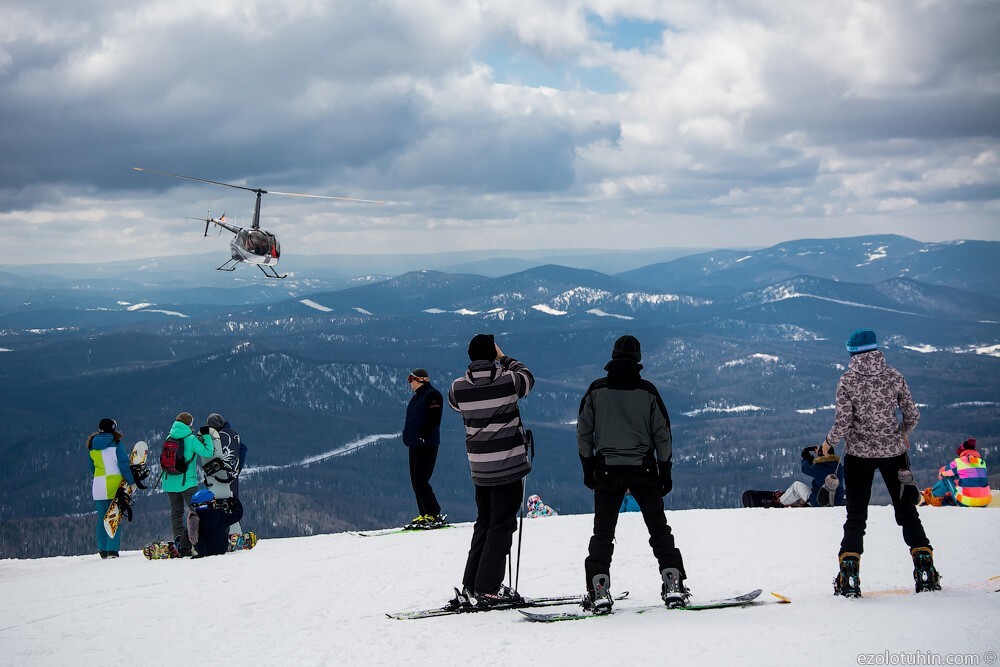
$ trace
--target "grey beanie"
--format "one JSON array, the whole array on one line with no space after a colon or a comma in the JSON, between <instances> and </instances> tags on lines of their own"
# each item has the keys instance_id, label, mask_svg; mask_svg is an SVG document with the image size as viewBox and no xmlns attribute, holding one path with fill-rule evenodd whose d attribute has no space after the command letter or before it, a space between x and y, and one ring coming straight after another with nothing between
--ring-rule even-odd
<instances>
[{"instance_id":1,"label":"grey beanie","mask_svg":"<svg viewBox=\"0 0 1000 667\"><path fill-rule=\"evenodd\" d=\"M213 413L208 416L206 421L206 425L213 428L217 430L221 430L226 423L222 416L217 413Z\"/></svg>"}]
</instances>

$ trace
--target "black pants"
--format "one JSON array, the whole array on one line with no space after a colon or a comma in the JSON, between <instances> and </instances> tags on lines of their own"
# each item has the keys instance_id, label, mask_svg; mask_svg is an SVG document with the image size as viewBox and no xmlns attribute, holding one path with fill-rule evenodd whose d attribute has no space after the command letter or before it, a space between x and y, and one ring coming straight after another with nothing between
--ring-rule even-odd
<instances>
[{"instance_id":1,"label":"black pants","mask_svg":"<svg viewBox=\"0 0 1000 667\"><path fill-rule=\"evenodd\" d=\"M523 500L523 480L500 486L476 486L476 502L478 511L463 580L464 588L479 594L489 594L498 590L503 581L506 558L511 548L513 534L517 527L517 514Z\"/></svg>"},{"instance_id":2,"label":"black pants","mask_svg":"<svg viewBox=\"0 0 1000 667\"><path fill-rule=\"evenodd\" d=\"M678 569L682 577L686 576L680 551L676 548L671 530L666 520L655 463L649 462L641 465L621 466L598 464L597 481L594 493L594 533L589 545L589 554L585 562L587 590L592 590L594 575L609 575L614 547L615 531L621 506L628 489L639 506L650 536L649 543L658 562L659 570L670 567Z\"/></svg>"},{"instance_id":3,"label":"black pants","mask_svg":"<svg viewBox=\"0 0 1000 667\"><path fill-rule=\"evenodd\" d=\"M844 527L844 534L840 549L841 554L848 552L863 553L863 543L873 480L876 469L881 474L891 498L897 524L902 527L904 541L910 548L930 546L914 504L900 499L900 483L898 477L899 470L908 468L906 454L887 458L865 458L846 454L844 458L844 465L847 517Z\"/></svg>"},{"instance_id":4,"label":"black pants","mask_svg":"<svg viewBox=\"0 0 1000 667\"><path fill-rule=\"evenodd\" d=\"M441 508L429 482L434 470L439 448L436 444L409 448L409 465L412 488L415 494L419 515L438 516L441 512Z\"/></svg>"}]
</instances>

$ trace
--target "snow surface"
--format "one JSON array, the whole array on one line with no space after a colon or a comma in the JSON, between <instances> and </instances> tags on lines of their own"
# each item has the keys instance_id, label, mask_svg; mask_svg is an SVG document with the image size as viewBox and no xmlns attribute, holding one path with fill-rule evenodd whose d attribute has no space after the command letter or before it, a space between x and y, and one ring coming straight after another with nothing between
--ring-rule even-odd
<instances>
[{"instance_id":1,"label":"snow surface","mask_svg":"<svg viewBox=\"0 0 1000 667\"><path fill-rule=\"evenodd\" d=\"M157 313L169 315L178 317L183 318L188 318L189 316L180 312L160 309L150 309L146 308L148 309L143 309L137 312L150 313Z\"/></svg>"},{"instance_id":2,"label":"snow surface","mask_svg":"<svg viewBox=\"0 0 1000 667\"><path fill-rule=\"evenodd\" d=\"M766 410L763 407L750 404L740 405L741 406L715 405L710 405L690 411L680 413L685 416L692 417L703 414L716 413L731 413L754 412Z\"/></svg>"},{"instance_id":3,"label":"snow surface","mask_svg":"<svg viewBox=\"0 0 1000 667\"><path fill-rule=\"evenodd\" d=\"M309 307L317 310L323 312L332 312L333 309L322 305L310 299L301 299L299 302Z\"/></svg>"},{"instance_id":4,"label":"snow surface","mask_svg":"<svg viewBox=\"0 0 1000 667\"><path fill-rule=\"evenodd\" d=\"M374 314L364 308L358 307L354 307L353 309L359 313L365 315L372 315Z\"/></svg>"},{"instance_id":5,"label":"snow surface","mask_svg":"<svg viewBox=\"0 0 1000 667\"><path fill-rule=\"evenodd\" d=\"M921 353L931 353L940 351L939 349L931 345L921 343L923 344L911 345L913 346L907 345L901 346L905 349Z\"/></svg>"},{"instance_id":6,"label":"snow surface","mask_svg":"<svg viewBox=\"0 0 1000 667\"><path fill-rule=\"evenodd\" d=\"M472 527L365 538L345 534L262 540L254 550L198 560L147 561L137 552L126 552L117 560L102 561L95 555L0 562L0 637L5 665L108 665L116 654L148 664L380 665L857 665L859 654L918 653L980 655L998 648L1000 597L980 584L1000 572L1000 511L948 507L920 509L947 590L933 594L875 596L857 601L831 595L844 508L772 510L693 510L667 512L696 598L707 599L761 588L791 597L793 604L694 612L660 610L548 625L528 623L515 610L399 622L383 613L442 604L460 582ZM584 591L583 563L592 529L592 515L577 515L525 520L519 589L526 595L575 594ZM631 590L630 600L618 603L617 609L659 603L659 579L640 513L620 515L611 590ZM911 560L889 507L871 507L861 573L864 590L912 589ZM130 654L126 644L109 644L109 620L125 623L134 618L145 640ZM158 637L165 627L174 627L183 637L171 642Z\"/></svg>"}]
</instances>

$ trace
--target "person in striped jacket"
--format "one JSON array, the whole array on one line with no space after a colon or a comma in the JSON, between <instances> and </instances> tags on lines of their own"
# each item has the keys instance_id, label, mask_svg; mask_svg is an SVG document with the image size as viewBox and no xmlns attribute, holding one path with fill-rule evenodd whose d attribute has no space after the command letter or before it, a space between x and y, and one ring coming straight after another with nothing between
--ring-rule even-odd
<instances>
[{"instance_id":1,"label":"person in striped jacket","mask_svg":"<svg viewBox=\"0 0 1000 667\"><path fill-rule=\"evenodd\" d=\"M991 495L986 464L981 455L976 448L976 441L973 437L960 444L957 450L957 458L947 465L941 468L939 475L943 483L949 486L957 503L967 507L987 507L991 500Z\"/></svg>"},{"instance_id":2,"label":"person in striped jacket","mask_svg":"<svg viewBox=\"0 0 1000 667\"><path fill-rule=\"evenodd\" d=\"M517 600L517 593L502 585L505 563L516 527L516 516L523 500L523 479L531 469L528 438L520 419L518 400L527 396L534 385L534 377L524 364L503 353L491 334L477 334L470 342L468 351L471 362L465 374L452 382L448 396L449 407L461 414L465 425L467 451L475 493L477 516L463 579L464 590L456 597L456 604L490 605Z\"/></svg>"}]
</instances>

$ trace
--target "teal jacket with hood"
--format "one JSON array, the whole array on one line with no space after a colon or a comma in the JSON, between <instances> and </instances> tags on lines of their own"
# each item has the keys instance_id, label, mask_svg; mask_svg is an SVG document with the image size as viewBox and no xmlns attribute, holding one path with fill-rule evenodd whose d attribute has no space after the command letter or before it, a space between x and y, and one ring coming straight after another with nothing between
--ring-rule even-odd
<instances>
[{"instance_id":1,"label":"teal jacket with hood","mask_svg":"<svg viewBox=\"0 0 1000 667\"><path fill-rule=\"evenodd\" d=\"M177 493L198 486L198 475L195 463L198 456L212 457L213 449L213 442L211 436L207 434L202 436L193 432L191 427L179 421L175 421L170 430L169 437L175 439L184 441L184 458L188 465L186 472L182 474L171 474L164 471L162 475L162 491Z\"/></svg>"}]
</instances>

